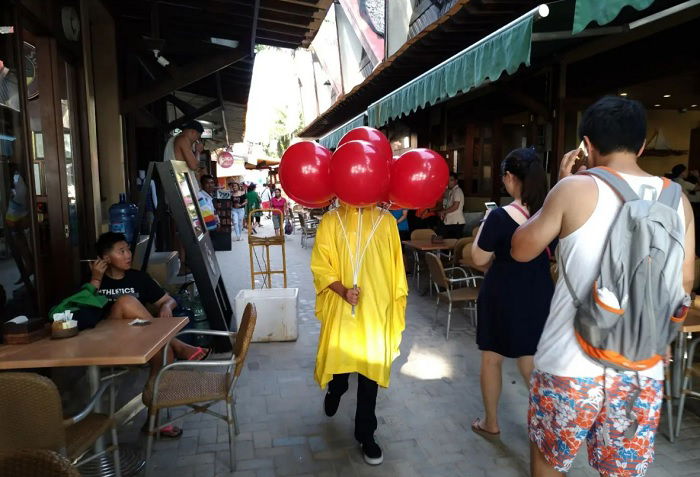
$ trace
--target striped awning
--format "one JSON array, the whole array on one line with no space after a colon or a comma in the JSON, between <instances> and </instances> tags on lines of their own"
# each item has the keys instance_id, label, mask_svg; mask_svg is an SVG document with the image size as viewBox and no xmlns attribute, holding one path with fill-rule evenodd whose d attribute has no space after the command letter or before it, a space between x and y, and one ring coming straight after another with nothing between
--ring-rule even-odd
<instances>
[{"instance_id":1,"label":"striped awning","mask_svg":"<svg viewBox=\"0 0 700 477\"><path fill-rule=\"evenodd\" d=\"M325 147L331 149L335 149L339 141L346 133L355 128L366 125L366 115L362 113L319 139L319 143Z\"/></svg>"}]
</instances>

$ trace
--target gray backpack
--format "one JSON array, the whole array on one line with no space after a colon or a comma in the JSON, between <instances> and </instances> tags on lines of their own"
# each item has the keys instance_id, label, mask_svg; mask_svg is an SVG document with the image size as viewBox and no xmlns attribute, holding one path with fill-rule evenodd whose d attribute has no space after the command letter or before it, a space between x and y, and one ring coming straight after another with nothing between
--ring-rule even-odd
<instances>
[{"instance_id":1,"label":"gray backpack","mask_svg":"<svg viewBox=\"0 0 700 477\"><path fill-rule=\"evenodd\" d=\"M684 260L684 224L677 211L681 195L680 185L666 179L658 200L641 200L624 179L610 169L596 168L583 172L602 180L621 197L623 204L610 230L603 253L599 275L590 293L580 299L576 295L561 261L561 270L576 307L574 325L576 338L582 349L590 358L604 366L621 371L639 371L651 368L663 358L667 347L677 334L687 312L691 300L682 287L682 264ZM649 187L655 199L657 189Z\"/></svg>"}]
</instances>

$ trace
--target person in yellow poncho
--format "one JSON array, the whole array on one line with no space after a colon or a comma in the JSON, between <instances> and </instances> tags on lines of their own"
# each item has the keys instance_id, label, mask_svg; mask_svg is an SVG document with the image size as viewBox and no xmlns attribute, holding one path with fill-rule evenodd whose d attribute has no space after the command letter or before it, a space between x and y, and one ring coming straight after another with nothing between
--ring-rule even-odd
<instances>
[{"instance_id":1,"label":"person in yellow poncho","mask_svg":"<svg viewBox=\"0 0 700 477\"><path fill-rule=\"evenodd\" d=\"M383 461L382 451L373 438L377 423L375 409L378 386L389 387L391 362L399 355L401 335L405 327L405 315L407 286L398 228L391 214L377 207L357 208L342 203L339 208L325 214L319 224L311 259L311 264L316 292L316 314L321 323L321 327L314 378L322 388L329 385L324 402L325 413L330 417L336 413L342 395L347 390L350 373L358 373L357 408L355 418L355 437L361 444L365 461L376 466Z\"/></svg>"}]
</instances>

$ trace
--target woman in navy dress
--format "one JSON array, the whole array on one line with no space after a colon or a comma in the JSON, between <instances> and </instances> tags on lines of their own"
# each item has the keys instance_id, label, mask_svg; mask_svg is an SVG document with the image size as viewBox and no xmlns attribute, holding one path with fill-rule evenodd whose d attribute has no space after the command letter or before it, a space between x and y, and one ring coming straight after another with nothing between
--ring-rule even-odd
<instances>
[{"instance_id":1,"label":"woman in navy dress","mask_svg":"<svg viewBox=\"0 0 700 477\"><path fill-rule=\"evenodd\" d=\"M522 148L510 152L501 164L502 179L507 192L514 199L511 204L487 212L472 247L472 258L479 267L489 265L478 299L477 343L482 353L481 362L481 388L485 411L485 419L476 418L472 424L472 430L483 435L498 435L500 431L498 423L497 410L501 390L502 364L504 358L516 358L518 367L527 385L533 369L533 357L549 311L554 286L550 273L549 258L556 244L552 244L546 253L527 263L516 262L510 254L512 236L517 228L540 209L546 196L548 187L544 169L534 150Z\"/></svg>"}]
</instances>

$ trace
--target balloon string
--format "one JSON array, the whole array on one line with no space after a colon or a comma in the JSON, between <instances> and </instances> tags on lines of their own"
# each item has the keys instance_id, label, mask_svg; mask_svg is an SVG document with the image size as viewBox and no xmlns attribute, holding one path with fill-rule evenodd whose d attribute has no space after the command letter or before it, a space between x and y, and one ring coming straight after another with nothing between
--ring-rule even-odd
<instances>
[{"instance_id":1,"label":"balloon string","mask_svg":"<svg viewBox=\"0 0 700 477\"><path fill-rule=\"evenodd\" d=\"M361 251L360 250L362 227L362 213L360 208L358 208L358 221L357 242L357 246L353 255L352 251L343 219L341 219L339 212L335 210L339 220L344 239L348 248L348 253L351 259L351 263L353 274L353 288L357 287L359 274L367 249L383 218L386 214L386 210L382 209L377 219L373 222L370 233ZM353 305L352 310L353 317L354 315L355 307ZM345 213L345 219L347 219L347 207Z\"/></svg>"}]
</instances>

